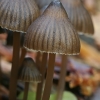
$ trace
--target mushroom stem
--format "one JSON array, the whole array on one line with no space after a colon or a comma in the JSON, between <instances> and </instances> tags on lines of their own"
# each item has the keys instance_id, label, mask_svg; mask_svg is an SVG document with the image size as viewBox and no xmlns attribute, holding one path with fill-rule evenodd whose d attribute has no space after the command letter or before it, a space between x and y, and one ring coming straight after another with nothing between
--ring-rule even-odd
<instances>
[{"instance_id":1,"label":"mushroom stem","mask_svg":"<svg viewBox=\"0 0 100 100\"><path fill-rule=\"evenodd\" d=\"M21 65L24 59L27 52L28 51L24 48L21 48L21 54L20 59L20 63L19 63L21 67Z\"/></svg>"},{"instance_id":2,"label":"mushroom stem","mask_svg":"<svg viewBox=\"0 0 100 100\"><path fill-rule=\"evenodd\" d=\"M20 45L20 33L16 32L15 31L13 38L13 56L12 67L11 72L10 85L10 91L9 100L16 100L16 99L17 87L16 89L17 85L18 72L19 66L19 59Z\"/></svg>"},{"instance_id":3,"label":"mushroom stem","mask_svg":"<svg viewBox=\"0 0 100 100\"><path fill-rule=\"evenodd\" d=\"M49 54L49 59L47 72L46 81L43 95L42 100L49 100L50 96L50 95L52 84L54 71L55 59L55 54Z\"/></svg>"},{"instance_id":4,"label":"mushroom stem","mask_svg":"<svg viewBox=\"0 0 100 100\"><path fill-rule=\"evenodd\" d=\"M37 66L40 71L40 59L41 53L39 52L37 52L36 61Z\"/></svg>"},{"instance_id":5,"label":"mushroom stem","mask_svg":"<svg viewBox=\"0 0 100 100\"><path fill-rule=\"evenodd\" d=\"M2 77L2 71L1 60L1 53L0 55L0 80Z\"/></svg>"},{"instance_id":6,"label":"mushroom stem","mask_svg":"<svg viewBox=\"0 0 100 100\"><path fill-rule=\"evenodd\" d=\"M43 84L45 76L46 69L47 59L48 54L47 53L43 53L42 62L40 68L40 72L42 75L41 79L41 83L38 83L37 91L36 100L41 100L42 94Z\"/></svg>"},{"instance_id":7,"label":"mushroom stem","mask_svg":"<svg viewBox=\"0 0 100 100\"><path fill-rule=\"evenodd\" d=\"M25 84L24 95L23 100L27 100L28 96L29 83L30 82L25 82Z\"/></svg>"},{"instance_id":8,"label":"mushroom stem","mask_svg":"<svg viewBox=\"0 0 100 100\"><path fill-rule=\"evenodd\" d=\"M65 83L66 69L67 60L67 56L65 55L63 55L62 58L62 62L61 66L60 77L58 86L57 95L57 99L55 100L62 100L63 94Z\"/></svg>"}]
</instances>

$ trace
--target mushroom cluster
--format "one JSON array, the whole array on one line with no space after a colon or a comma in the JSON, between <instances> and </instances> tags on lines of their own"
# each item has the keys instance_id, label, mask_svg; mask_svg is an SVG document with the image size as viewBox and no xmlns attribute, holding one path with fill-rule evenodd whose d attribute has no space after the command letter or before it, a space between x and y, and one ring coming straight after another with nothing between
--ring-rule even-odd
<instances>
[{"instance_id":1,"label":"mushroom cluster","mask_svg":"<svg viewBox=\"0 0 100 100\"><path fill-rule=\"evenodd\" d=\"M49 100L52 84L54 71L55 61L56 55L61 55L62 57L62 65L60 79L59 83L57 96L57 100L62 100L63 91L64 87L64 81L66 70L66 66L67 56L65 55L78 55L80 52L80 40L78 34L78 33L82 33L93 34L94 32L93 24L91 18L89 14L82 4L81 0L61 0L61 2L58 0L48 0L50 1L44 0L42 1L36 0L40 8L42 8L41 3L44 7L44 3L45 4L51 3L43 9L43 12L40 16L40 12L38 7L34 0L1 0L0 3L0 32L5 31L5 29L8 30L12 31L13 37L13 59L11 72L10 87L10 95L9 100L16 100L16 91L17 81L20 80L24 82L25 82L25 88L23 100L27 100L27 98L29 87L29 82L36 82L38 83L36 96L36 100ZM26 54L27 51L37 52L37 55L36 62L31 58L24 58ZM39 60L40 52L42 55L42 60L41 62L37 61ZM23 35L24 40L21 39L21 34L24 34L25 34L25 38ZM43 89L43 87L44 79L46 80L45 85ZM20 46L22 48L21 57L20 54ZM21 44L20 40L24 41L22 44ZM45 73L47 73L46 78L46 79L45 78Z\"/></svg>"}]
</instances>

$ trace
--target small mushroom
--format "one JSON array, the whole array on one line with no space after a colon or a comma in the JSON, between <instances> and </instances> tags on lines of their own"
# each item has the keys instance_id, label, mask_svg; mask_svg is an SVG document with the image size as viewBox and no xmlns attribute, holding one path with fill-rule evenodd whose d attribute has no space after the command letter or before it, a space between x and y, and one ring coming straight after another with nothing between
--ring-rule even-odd
<instances>
[{"instance_id":1,"label":"small mushroom","mask_svg":"<svg viewBox=\"0 0 100 100\"><path fill-rule=\"evenodd\" d=\"M67 14L64 8L60 2L59 0L55 0L50 3L50 4L41 16L36 19L30 26L28 29L27 33L25 37L24 45L26 49L34 51L42 52L44 55L44 53L49 54L49 59L47 73L45 86L43 96L42 96L42 100L49 100L50 94L52 83L54 70L55 58L56 54L68 55L73 54L73 55L78 54L79 54L80 50L80 41L77 33L73 27L73 26L68 18ZM37 96L40 97L39 99L36 100L40 100L41 96Z\"/></svg>"},{"instance_id":2,"label":"small mushroom","mask_svg":"<svg viewBox=\"0 0 100 100\"><path fill-rule=\"evenodd\" d=\"M16 100L16 92L17 80L19 65L19 59L20 43L20 32L25 33L28 28L33 21L39 16L39 10L34 0L0 0L0 26L3 28L10 30L14 32L13 37L13 60L11 72L10 87L10 91L9 100Z\"/></svg>"},{"instance_id":3,"label":"small mushroom","mask_svg":"<svg viewBox=\"0 0 100 100\"><path fill-rule=\"evenodd\" d=\"M94 30L93 23L91 17L88 12L84 7L82 3L82 0L61 0L62 3L68 15L68 16L75 28L78 32L80 35L80 33L86 35L92 35L94 34ZM64 86L65 82L66 70L66 68L62 66L66 65L65 66L67 65L63 63L65 62L63 61L66 61L66 57L65 60L62 56L62 63L60 77L58 86L57 95L57 100L61 100L63 95Z\"/></svg>"},{"instance_id":4,"label":"small mushroom","mask_svg":"<svg viewBox=\"0 0 100 100\"><path fill-rule=\"evenodd\" d=\"M41 75L38 69L37 70L37 66L33 59L28 57L29 58L25 58L20 68L19 73L19 80L23 81L24 82L37 82L37 83L41 82Z\"/></svg>"},{"instance_id":5,"label":"small mushroom","mask_svg":"<svg viewBox=\"0 0 100 100\"><path fill-rule=\"evenodd\" d=\"M24 96L23 100L27 100L27 99L28 94L29 82L33 82L40 83L41 81L41 75L37 68L36 64L35 63L32 58L25 58L19 70L19 74L18 79L21 81L25 82L25 85Z\"/></svg>"}]
</instances>

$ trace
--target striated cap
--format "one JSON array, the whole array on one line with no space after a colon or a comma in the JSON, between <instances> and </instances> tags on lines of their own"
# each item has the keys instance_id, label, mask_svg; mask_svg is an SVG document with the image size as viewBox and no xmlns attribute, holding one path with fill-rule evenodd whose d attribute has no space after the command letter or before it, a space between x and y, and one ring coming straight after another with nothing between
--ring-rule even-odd
<instances>
[{"instance_id":1,"label":"striated cap","mask_svg":"<svg viewBox=\"0 0 100 100\"><path fill-rule=\"evenodd\" d=\"M64 8L61 3L57 0L53 0L55 1L51 2L47 9L44 12L41 16L34 21L28 29L27 33L25 37L25 39L24 46L29 49L38 51L42 52L64 54L78 54L80 51L80 43L78 35L72 25L69 20L66 12Z\"/></svg>"},{"instance_id":2,"label":"striated cap","mask_svg":"<svg viewBox=\"0 0 100 100\"><path fill-rule=\"evenodd\" d=\"M64 7L67 12L69 18L77 31L80 33L90 34L90 35L94 34L94 28L92 20L90 15L86 9L84 7L81 0L61 0L62 3Z\"/></svg>"},{"instance_id":3,"label":"striated cap","mask_svg":"<svg viewBox=\"0 0 100 100\"><path fill-rule=\"evenodd\" d=\"M19 77L18 75L19 80L26 82L38 82L36 83L41 82L41 75L37 68L36 64L35 63L32 58L25 58L23 62L21 67L20 68L19 73Z\"/></svg>"},{"instance_id":4,"label":"striated cap","mask_svg":"<svg viewBox=\"0 0 100 100\"><path fill-rule=\"evenodd\" d=\"M0 26L9 30L19 32L26 32L26 31L30 25L39 15L39 10L35 2L33 1L35 0L0 0Z\"/></svg>"}]
</instances>

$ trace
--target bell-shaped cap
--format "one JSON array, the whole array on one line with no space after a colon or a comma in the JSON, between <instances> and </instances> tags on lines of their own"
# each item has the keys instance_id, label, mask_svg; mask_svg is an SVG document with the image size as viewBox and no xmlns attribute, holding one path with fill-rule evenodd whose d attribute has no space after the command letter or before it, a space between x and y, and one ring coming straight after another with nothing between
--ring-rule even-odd
<instances>
[{"instance_id":1,"label":"bell-shaped cap","mask_svg":"<svg viewBox=\"0 0 100 100\"><path fill-rule=\"evenodd\" d=\"M25 58L20 68L19 73L18 79L21 81L28 82L38 82L36 83L41 82L41 75L38 69L37 68L37 67L35 63L32 58Z\"/></svg>"},{"instance_id":2,"label":"bell-shaped cap","mask_svg":"<svg viewBox=\"0 0 100 100\"><path fill-rule=\"evenodd\" d=\"M84 7L81 0L61 0L62 3L64 7L67 12L69 18L77 31L80 33L90 34L90 35L94 34L94 28L92 20L90 15L86 9Z\"/></svg>"},{"instance_id":3,"label":"bell-shaped cap","mask_svg":"<svg viewBox=\"0 0 100 100\"><path fill-rule=\"evenodd\" d=\"M68 18L67 14L64 8L61 3L57 0L53 0L48 7L41 16L34 21L28 29L27 33L25 37L25 39L24 46L29 49L38 51L43 52L52 53L65 54L78 54L80 51L80 43L78 35L72 25Z\"/></svg>"},{"instance_id":4,"label":"bell-shaped cap","mask_svg":"<svg viewBox=\"0 0 100 100\"><path fill-rule=\"evenodd\" d=\"M19 32L26 32L26 31L31 24L39 15L39 10L35 2L33 1L35 0L0 0L0 26L9 30Z\"/></svg>"}]
</instances>

